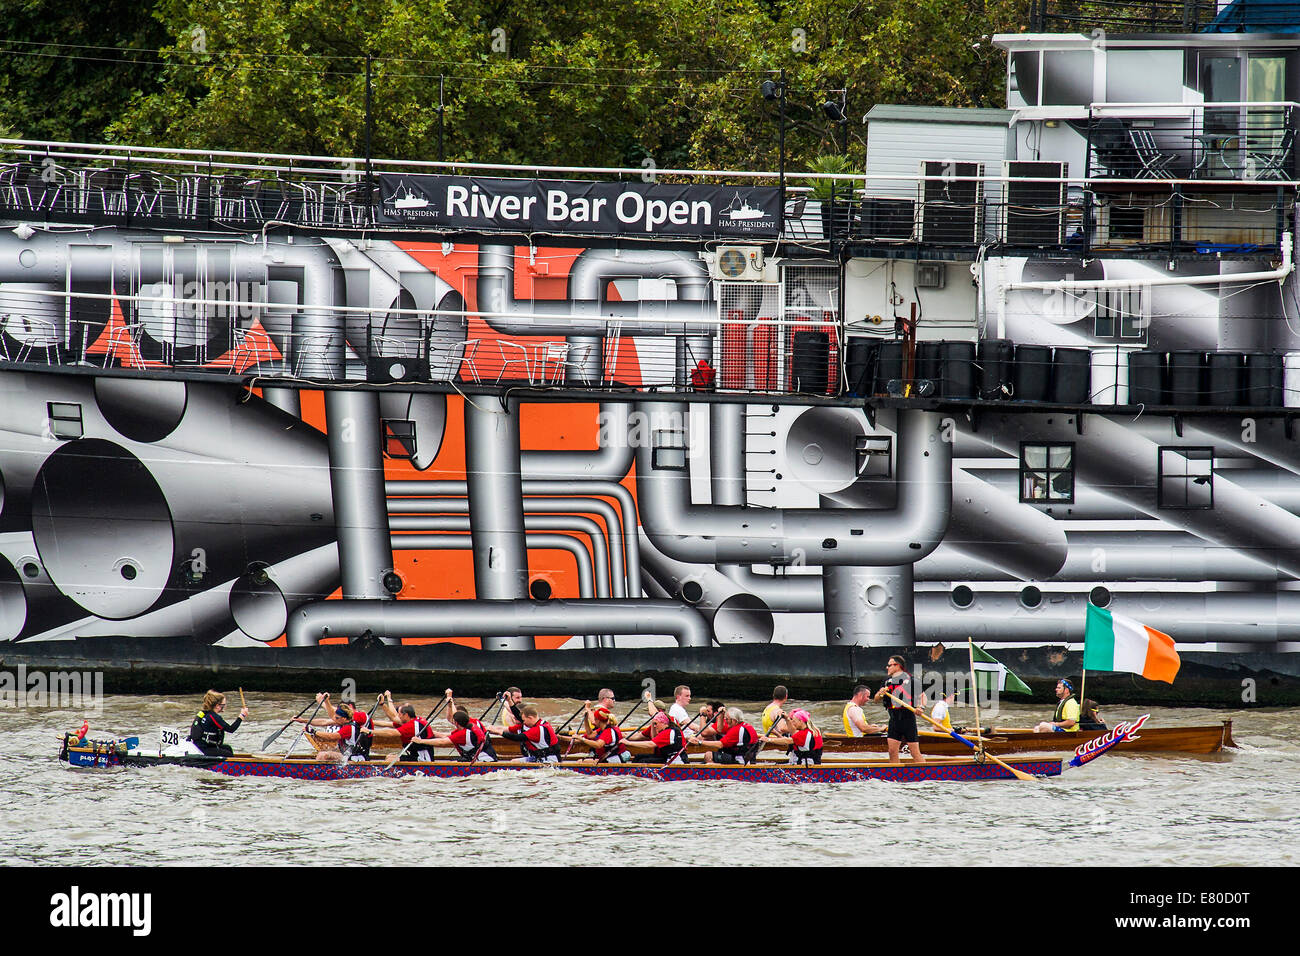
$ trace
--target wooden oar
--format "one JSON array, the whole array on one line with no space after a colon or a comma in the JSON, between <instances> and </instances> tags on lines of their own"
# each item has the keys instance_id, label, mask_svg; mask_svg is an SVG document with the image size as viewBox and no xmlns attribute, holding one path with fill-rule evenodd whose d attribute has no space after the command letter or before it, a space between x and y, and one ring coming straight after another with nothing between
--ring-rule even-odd
<instances>
[{"instance_id":1,"label":"wooden oar","mask_svg":"<svg viewBox=\"0 0 1300 956\"><path fill-rule=\"evenodd\" d=\"M561 734L569 725L585 708L586 704L584 702L556 732Z\"/></svg>"},{"instance_id":2,"label":"wooden oar","mask_svg":"<svg viewBox=\"0 0 1300 956\"><path fill-rule=\"evenodd\" d=\"M938 729L973 750L978 746L955 731L948 730L928 715L886 691L886 696L915 714L922 717ZM985 757L1008 771L1018 779L1024 781L1034 781L1035 777L1011 766L992 754L982 751Z\"/></svg>"},{"instance_id":3,"label":"wooden oar","mask_svg":"<svg viewBox=\"0 0 1300 956\"><path fill-rule=\"evenodd\" d=\"M316 708L308 719L299 735L294 741L288 751L286 752L285 757L287 759L296 747L298 742L300 741L323 704L325 697L317 702Z\"/></svg>"},{"instance_id":4,"label":"wooden oar","mask_svg":"<svg viewBox=\"0 0 1300 956\"><path fill-rule=\"evenodd\" d=\"M388 759L384 769L390 768L403 757L413 741L408 743ZM450 698L444 697L442 701L434 708L424 720L426 731L429 724Z\"/></svg>"},{"instance_id":5,"label":"wooden oar","mask_svg":"<svg viewBox=\"0 0 1300 956\"><path fill-rule=\"evenodd\" d=\"M486 718L488 713L494 708L503 697L503 693L498 693L488 705L478 719L481 723Z\"/></svg>"},{"instance_id":6,"label":"wooden oar","mask_svg":"<svg viewBox=\"0 0 1300 956\"><path fill-rule=\"evenodd\" d=\"M247 710L245 698L244 693L241 686L239 689L239 693L241 700L241 710Z\"/></svg>"},{"instance_id":7,"label":"wooden oar","mask_svg":"<svg viewBox=\"0 0 1300 956\"><path fill-rule=\"evenodd\" d=\"M265 740L261 749L265 751L269 746L273 742L297 719L301 717L313 703L309 701L307 705L292 719L272 734Z\"/></svg>"},{"instance_id":8,"label":"wooden oar","mask_svg":"<svg viewBox=\"0 0 1300 956\"><path fill-rule=\"evenodd\" d=\"M620 718L615 726L619 727L620 731L621 731L623 723L634 713L640 708L645 701L643 698L638 698L637 702L632 709Z\"/></svg>"}]
</instances>

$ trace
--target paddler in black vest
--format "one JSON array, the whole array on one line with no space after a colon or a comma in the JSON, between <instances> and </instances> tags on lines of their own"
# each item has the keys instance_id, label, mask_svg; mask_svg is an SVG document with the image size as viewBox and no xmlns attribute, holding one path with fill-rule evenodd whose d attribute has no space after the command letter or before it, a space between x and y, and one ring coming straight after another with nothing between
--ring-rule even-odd
<instances>
[{"instance_id":1,"label":"paddler in black vest","mask_svg":"<svg viewBox=\"0 0 1300 956\"><path fill-rule=\"evenodd\" d=\"M191 725L188 739L201 751L208 756L228 756L233 754L233 749L224 743L225 734L235 732L248 714L247 708L241 709L239 716L231 723L227 723L222 715L226 704L225 695L210 689L204 696L201 708L197 713Z\"/></svg>"},{"instance_id":2,"label":"paddler in black vest","mask_svg":"<svg viewBox=\"0 0 1300 956\"><path fill-rule=\"evenodd\" d=\"M913 759L918 762L924 761L919 745L919 736L915 714L886 694L891 694L903 702L919 709L925 706L924 695L920 693L915 680L906 670L906 660L898 655L892 655L886 665L887 677L885 684L876 694L874 699L882 702L889 714L889 719L886 734L890 762L898 762L902 744L906 743Z\"/></svg>"},{"instance_id":3,"label":"paddler in black vest","mask_svg":"<svg viewBox=\"0 0 1300 956\"><path fill-rule=\"evenodd\" d=\"M1074 695L1071 681L1066 678L1060 678L1054 690L1058 699L1058 704L1051 722L1041 722L1034 727L1035 732L1043 733L1075 731L1079 730L1080 706Z\"/></svg>"}]
</instances>

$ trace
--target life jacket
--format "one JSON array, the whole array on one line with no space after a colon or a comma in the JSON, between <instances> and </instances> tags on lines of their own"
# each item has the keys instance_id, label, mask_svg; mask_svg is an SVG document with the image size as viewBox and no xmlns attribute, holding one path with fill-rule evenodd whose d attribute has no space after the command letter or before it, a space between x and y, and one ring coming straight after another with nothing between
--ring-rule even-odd
<instances>
[{"instance_id":1,"label":"life jacket","mask_svg":"<svg viewBox=\"0 0 1300 956\"><path fill-rule=\"evenodd\" d=\"M468 727L458 728L463 732L464 744L453 742L459 757L462 761L471 762L477 761L480 755L486 752L495 759L495 753L491 746L488 732L479 720L470 718Z\"/></svg>"},{"instance_id":2,"label":"life jacket","mask_svg":"<svg viewBox=\"0 0 1300 956\"><path fill-rule=\"evenodd\" d=\"M894 697L885 696L882 701L887 711L902 710L906 711L902 704L905 703L914 707L916 703L912 691L913 679L911 674L906 671L902 671L886 682L886 691ZM903 703L896 702L893 697L898 699ZM890 683L896 679L897 683Z\"/></svg>"},{"instance_id":3,"label":"life jacket","mask_svg":"<svg viewBox=\"0 0 1300 956\"><path fill-rule=\"evenodd\" d=\"M431 761L435 759L435 755L432 749L426 745L413 744L408 740L402 751L404 758L420 761ZM430 725L425 719L413 717L414 727L413 737L428 738Z\"/></svg>"},{"instance_id":4,"label":"life jacket","mask_svg":"<svg viewBox=\"0 0 1300 956\"><path fill-rule=\"evenodd\" d=\"M860 710L860 705L856 705L850 700L845 706L842 713L842 717L846 735L856 738L864 735L852 722L849 717L848 713L849 707L858 706Z\"/></svg>"},{"instance_id":5,"label":"life jacket","mask_svg":"<svg viewBox=\"0 0 1300 956\"><path fill-rule=\"evenodd\" d=\"M669 736L664 745L655 747L653 754L655 762L672 763L680 758L685 763L685 755L686 743L684 735L676 723L670 719L666 731Z\"/></svg>"},{"instance_id":6,"label":"life jacket","mask_svg":"<svg viewBox=\"0 0 1300 956\"><path fill-rule=\"evenodd\" d=\"M201 747L218 747L223 745L225 733L212 714L200 709L191 725L189 733L189 739Z\"/></svg>"},{"instance_id":7,"label":"life jacket","mask_svg":"<svg viewBox=\"0 0 1300 956\"><path fill-rule=\"evenodd\" d=\"M531 728L526 728L519 724L520 730L515 732L522 734L522 738L519 742L524 755L536 761L545 761L552 757L559 759L561 755L558 736L553 727L546 721L540 721ZM529 735L536 731L536 740Z\"/></svg>"},{"instance_id":8,"label":"life jacket","mask_svg":"<svg viewBox=\"0 0 1300 956\"><path fill-rule=\"evenodd\" d=\"M789 750L792 763L804 765L821 764L823 752L823 736L819 733L815 733L810 729L806 728L800 731L795 731L792 737L792 744ZM802 742L799 738L802 733Z\"/></svg>"},{"instance_id":9,"label":"life jacket","mask_svg":"<svg viewBox=\"0 0 1300 956\"><path fill-rule=\"evenodd\" d=\"M749 763L753 760L761 743L758 739L758 735L755 729L747 723L742 723L736 726L738 731L736 744L719 748L719 753L728 753L739 762Z\"/></svg>"},{"instance_id":10,"label":"life jacket","mask_svg":"<svg viewBox=\"0 0 1300 956\"><path fill-rule=\"evenodd\" d=\"M340 751L344 760L369 760L371 747L373 742L369 715L361 714L363 721L359 724L355 714L351 726L348 740L340 740Z\"/></svg>"},{"instance_id":11,"label":"life jacket","mask_svg":"<svg viewBox=\"0 0 1300 956\"><path fill-rule=\"evenodd\" d=\"M776 716L783 710L782 705L774 702L766 707L762 714L762 726L764 734L770 733L772 729L783 717Z\"/></svg>"},{"instance_id":12,"label":"life jacket","mask_svg":"<svg viewBox=\"0 0 1300 956\"><path fill-rule=\"evenodd\" d=\"M1064 711L1067 704L1075 700L1074 696L1071 694L1064 699L1059 701L1053 717L1053 722L1065 720ZM1082 718L1082 711L1080 707L1080 714L1078 718L1075 718L1076 722L1076 726L1074 730L1080 729L1079 725Z\"/></svg>"},{"instance_id":13,"label":"life jacket","mask_svg":"<svg viewBox=\"0 0 1300 956\"><path fill-rule=\"evenodd\" d=\"M607 762L614 757L620 758L629 751L623 743L623 734L617 726L611 724L598 733L597 739L604 740L606 732L610 733L609 740L602 749L598 762Z\"/></svg>"}]
</instances>

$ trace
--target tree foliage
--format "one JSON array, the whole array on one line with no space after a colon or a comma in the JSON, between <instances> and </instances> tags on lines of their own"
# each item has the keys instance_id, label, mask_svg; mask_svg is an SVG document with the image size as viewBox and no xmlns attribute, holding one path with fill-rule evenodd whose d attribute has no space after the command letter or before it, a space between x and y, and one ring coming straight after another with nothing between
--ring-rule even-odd
<instances>
[{"instance_id":1,"label":"tree foliage","mask_svg":"<svg viewBox=\"0 0 1300 956\"><path fill-rule=\"evenodd\" d=\"M412 0L150 0L160 63L146 75L123 72L121 86L108 87L96 77L63 76L58 113L115 141L183 147L361 156L366 146L366 55L370 55L374 156L437 160L441 118L447 160L549 165L777 168L776 108L759 94L760 83L785 71L788 163L792 169L843 146L820 104L846 90L852 160L860 167L865 155L862 116L876 102L969 106L1002 104L1004 59L982 36L1021 29L1028 11L1026 0L628 0L617 3L581 3L574 0ZM46 135L57 128L29 100L0 118L28 136ZM125 18L117 27L119 42L135 29Z\"/></svg>"}]
</instances>

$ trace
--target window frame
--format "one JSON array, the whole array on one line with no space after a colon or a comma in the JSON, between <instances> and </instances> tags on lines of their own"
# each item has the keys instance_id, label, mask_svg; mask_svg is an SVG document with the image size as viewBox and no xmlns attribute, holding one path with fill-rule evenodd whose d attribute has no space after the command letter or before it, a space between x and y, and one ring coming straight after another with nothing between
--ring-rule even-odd
<instances>
[{"instance_id":1,"label":"window frame","mask_svg":"<svg viewBox=\"0 0 1300 956\"><path fill-rule=\"evenodd\" d=\"M1213 510L1214 502L1215 455L1213 446L1189 445L1162 445L1157 448L1157 505L1159 510L1198 511ZM1208 480L1209 501L1204 504L1189 503L1191 497L1188 493L1193 479L1200 477L1189 473L1181 475L1166 475L1164 469L1166 451L1180 454L1187 463L1196 460L1209 460ZM1171 481L1181 480L1184 488L1183 503L1172 503L1167 500L1165 487L1167 478ZM1193 459L1187 452L1207 452L1206 457Z\"/></svg>"},{"instance_id":2,"label":"window frame","mask_svg":"<svg viewBox=\"0 0 1300 956\"><path fill-rule=\"evenodd\" d=\"M1021 441L1019 448L1018 490L1020 503L1039 505L1066 505L1075 503L1075 487L1077 479L1076 457L1077 449L1075 442ZM1071 475L1070 493L1068 497L1025 497L1025 480L1028 473L1043 473L1047 476L1046 487L1050 493L1052 486L1052 477L1067 472ZM1028 466L1025 454L1027 448L1045 448L1047 464L1041 469ZM1065 448L1070 449L1069 468L1053 468L1050 464L1052 449Z\"/></svg>"}]
</instances>

